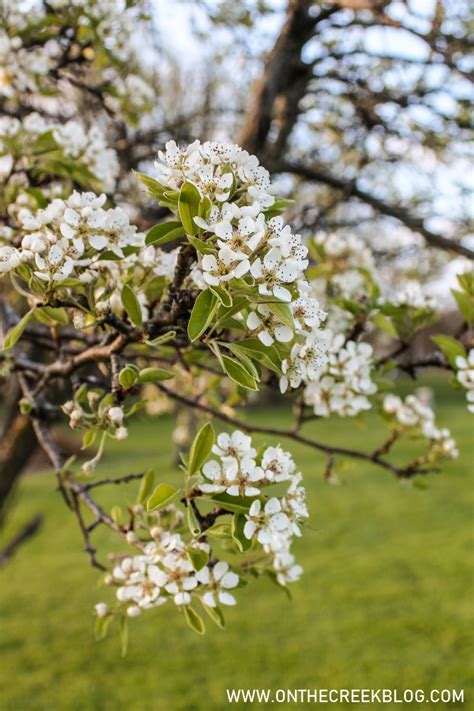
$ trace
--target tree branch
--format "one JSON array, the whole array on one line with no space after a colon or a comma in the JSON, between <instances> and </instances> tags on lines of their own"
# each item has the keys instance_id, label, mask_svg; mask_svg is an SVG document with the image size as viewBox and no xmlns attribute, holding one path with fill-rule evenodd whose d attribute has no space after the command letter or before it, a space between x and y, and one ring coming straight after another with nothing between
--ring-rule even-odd
<instances>
[{"instance_id":1,"label":"tree branch","mask_svg":"<svg viewBox=\"0 0 474 711\"><path fill-rule=\"evenodd\" d=\"M339 178L321 169L290 161L279 161L272 166L272 172L285 172L300 176L306 180L323 183L338 190L342 190L364 202L383 214L396 219L410 229L421 234L430 246L447 251L453 252L474 260L474 251L450 239L444 237L426 228L422 219L413 215L405 208L387 202L358 187L356 181Z\"/></svg>"}]
</instances>

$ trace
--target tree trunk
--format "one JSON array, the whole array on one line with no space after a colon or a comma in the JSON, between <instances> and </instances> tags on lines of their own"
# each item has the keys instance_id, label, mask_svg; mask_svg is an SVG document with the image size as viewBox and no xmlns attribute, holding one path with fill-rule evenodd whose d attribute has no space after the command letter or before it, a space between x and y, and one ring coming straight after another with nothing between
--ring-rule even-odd
<instances>
[{"instance_id":1,"label":"tree trunk","mask_svg":"<svg viewBox=\"0 0 474 711\"><path fill-rule=\"evenodd\" d=\"M37 446L37 442L30 418L18 412L12 418L3 433L0 443L0 523L4 515L6 502L15 484Z\"/></svg>"}]
</instances>

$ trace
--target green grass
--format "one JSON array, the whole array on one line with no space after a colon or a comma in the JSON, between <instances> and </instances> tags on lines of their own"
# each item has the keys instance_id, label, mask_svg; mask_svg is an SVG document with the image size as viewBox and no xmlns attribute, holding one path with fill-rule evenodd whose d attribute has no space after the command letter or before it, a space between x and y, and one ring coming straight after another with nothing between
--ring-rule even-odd
<instances>
[{"instance_id":1,"label":"green grass","mask_svg":"<svg viewBox=\"0 0 474 711\"><path fill-rule=\"evenodd\" d=\"M24 477L4 540L32 514L42 511L47 519L39 535L23 547L0 576L0 710L67 709L147 711L210 710L227 708L225 688L423 688L464 688L468 699L464 708L474 708L468 661L473 652L471 636L473 579L468 559L472 542L473 487L469 477L473 455L471 423L460 394L452 393L441 383L437 395L440 424L451 427L463 454L458 461L446 464L443 474L429 477L427 490L403 485L382 471L360 462L340 472L342 486L329 486L322 479L324 460L314 451L290 445L306 479L312 527L294 549L306 572L300 584L293 587L293 603L268 582L260 581L240 591L238 606L228 611L226 632L210 626L205 638L197 637L169 605L132 621L129 655L122 660L115 630L104 642L94 643L92 606L110 593L97 585L101 575L87 566L76 524L63 505L51 475ZM106 471L115 474L137 471L151 462L162 470L162 479L173 482L179 477L168 461L172 420L162 419L137 426L128 442L110 448ZM347 446L367 448L384 436L373 418L364 429L349 421L326 421L309 426L307 431ZM250 416L261 422L284 426L288 413L277 408L254 411ZM410 456L411 445L399 453L402 459Z\"/></svg>"}]
</instances>

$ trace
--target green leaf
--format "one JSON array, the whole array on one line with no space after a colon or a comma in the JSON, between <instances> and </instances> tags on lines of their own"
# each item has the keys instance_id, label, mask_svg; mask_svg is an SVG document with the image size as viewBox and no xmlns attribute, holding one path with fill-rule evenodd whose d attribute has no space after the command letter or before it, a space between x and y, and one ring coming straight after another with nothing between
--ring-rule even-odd
<instances>
[{"instance_id":1,"label":"green leaf","mask_svg":"<svg viewBox=\"0 0 474 711\"><path fill-rule=\"evenodd\" d=\"M474 299L470 296L464 291L459 291L451 288L451 292L456 300L460 310L467 324L472 324L474 321Z\"/></svg>"},{"instance_id":2,"label":"green leaf","mask_svg":"<svg viewBox=\"0 0 474 711\"><path fill-rule=\"evenodd\" d=\"M159 368L149 367L142 370L139 375L138 379L140 383L145 383L156 382L171 379L175 377L175 373Z\"/></svg>"},{"instance_id":3,"label":"green leaf","mask_svg":"<svg viewBox=\"0 0 474 711\"><path fill-rule=\"evenodd\" d=\"M270 311L285 325L287 326L293 331L295 330L295 326L291 309L288 303L280 302L269 302L265 304Z\"/></svg>"},{"instance_id":4,"label":"green leaf","mask_svg":"<svg viewBox=\"0 0 474 711\"><path fill-rule=\"evenodd\" d=\"M211 286L210 289L215 296L216 296L222 306L229 308L233 306L233 302L232 296L227 292L227 290L222 287L218 286Z\"/></svg>"},{"instance_id":5,"label":"green leaf","mask_svg":"<svg viewBox=\"0 0 474 711\"><path fill-rule=\"evenodd\" d=\"M218 304L218 300L209 288L201 292L197 298L193 307L188 325L188 335L191 342L196 341L206 330L210 324L215 314Z\"/></svg>"},{"instance_id":6,"label":"green leaf","mask_svg":"<svg viewBox=\"0 0 474 711\"><path fill-rule=\"evenodd\" d=\"M186 549L187 554L194 568L194 570L198 571L202 569L207 563L209 557L207 552L201 549L188 546Z\"/></svg>"},{"instance_id":7,"label":"green leaf","mask_svg":"<svg viewBox=\"0 0 474 711\"><path fill-rule=\"evenodd\" d=\"M458 282L460 286L463 290L465 292L469 295L474 296L474 271L469 271L462 274L457 275Z\"/></svg>"},{"instance_id":8,"label":"green leaf","mask_svg":"<svg viewBox=\"0 0 474 711\"><path fill-rule=\"evenodd\" d=\"M154 339L145 342L148 345L154 347L165 344L170 341L174 339L176 335L176 331L172 330Z\"/></svg>"},{"instance_id":9,"label":"green leaf","mask_svg":"<svg viewBox=\"0 0 474 711\"><path fill-rule=\"evenodd\" d=\"M147 511L158 510L167 506L181 493L181 489L175 487L166 483L160 483L156 488L150 497L147 502Z\"/></svg>"},{"instance_id":10,"label":"green leaf","mask_svg":"<svg viewBox=\"0 0 474 711\"><path fill-rule=\"evenodd\" d=\"M198 228L194 221L194 217L198 216L201 197L199 191L196 186L186 181L181 188L179 193L178 208L178 213L183 226L187 234L192 236L197 234Z\"/></svg>"},{"instance_id":11,"label":"green leaf","mask_svg":"<svg viewBox=\"0 0 474 711\"><path fill-rule=\"evenodd\" d=\"M228 377L242 387L251 390L257 391L258 389L257 383L255 379L247 369L243 365L243 364L230 357L223 355L222 358L222 365Z\"/></svg>"},{"instance_id":12,"label":"green leaf","mask_svg":"<svg viewBox=\"0 0 474 711\"><path fill-rule=\"evenodd\" d=\"M113 406L115 403L115 397L113 393L107 393L102 399L98 407L98 413L100 417L102 417L107 407Z\"/></svg>"},{"instance_id":13,"label":"green leaf","mask_svg":"<svg viewBox=\"0 0 474 711\"><path fill-rule=\"evenodd\" d=\"M202 240L197 237L191 235L187 235L189 242L195 247L196 251L202 254L214 254L216 251L216 249L212 242Z\"/></svg>"},{"instance_id":14,"label":"green leaf","mask_svg":"<svg viewBox=\"0 0 474 711\"><path fill-rule=\"evenodd\" d=\"M186 514L187 524L190 532L193 537L196 537L200 535L201 531L197 518L195 514L192 506L187 506L186 510Z\"/></svg>"},{"instance_id":15,"label":"green leaf","mask_svg":"<svg viewBox=\"0 0 474 711\"><path fill-rule=\"evenodd\" d=\"M265 346L259 339L255 338L241 339L236 343L229 343L228 345L229 349L237 355L238 351L243 351L250 357L256 360L269 369L279 374L281 373L281 359L277 350L274 345L269 346Z\"/></svg>"},{"instance_id":16,"label":"green leaf","mask_svg":"<svg viewBox=\"0 0 474 711\"><path fill-rule=\"evenodd\" d=\"M188 625L196 632L201 635L205 634L205 628L204 623L200 615L192 608L188 605L183 607L184 613L185 618Z\"/></svg>"},{"instance_id":17,"label":"green leaf","mask_svg":"<svg viewBox=\"0 0 474 711\"><path fill-rule=\"evenodd\" d=\"M457 356L466 357L466 352L462 344L452 337L440 334L431 337L431 340L437 345L452 367L456 367L455 361Z\"/></svg>"},{"instance_id":18,"label":"green leaf","mask_svg":"<svg viewBox=\"0 0 474 711\"><path fill-rule=\"evenodd\" d=\"M247 353L243 350L234 345L233 351L236 356L242 365L255 380L257 382L261 381L260 380L261 371L257 369L257 366L253 362Z\"/></svg>"},{"instance_id":19,"label":"green leaf","mask_svg":"<svg viewBox=\"0 0 474 711\"><path fill-rule=\"evenodd\" d=\"M194 439L190 451L188 467L189 474L192 475L199 471L205 461L209 455L215 442L215 433L211 423L207 421L201 428Z\"/></svg>"},{"instance_id":20,"label":"green leaf","mask_svg":"<svg viewBox=\"0 0 474 711\"><path fill-rule=\"evenodd\" d=\"M220 521L216 523L210 528L206 530L206 537L213 537L219 539L231 539L231 524Z\"/></svg>"},{"instance_id":21,"label":"green leaf","mask_svg":"<svg viewBox=\"0 0 474 711\"><path fill-rule=\"evenodd\" d=\"M19 322L9 330L5 336L3 344L3 350L8 350L12 348L18 341L21 337L25 329L34 316L34 310L30 310L27 314L25 314Z\"/></svg>"},{"instance_id":22,"label":"green leaf","mask_svg":"<svg viewBox=\"0 0 474 711\"><path fill-rule=\"evenodd\" d=\"M120 621L120 636L121 654L122 658L126 656L128 648L129 637L128 630L128 622L127 617L123 616Z\"/></svg>"},{"instance_id":23,"label":"green leaf","mask_svg":"<svg viewBox=\"0 0 474 711\"><path fill-rule=\"evenodd\" d=\"M152 197L156 199L161 200L166 192L167 188L159 183L157 180L143 173L136 171L132 171L134 177L142 183L146 188L146 192Z\"/></svg>"},{"instance_id":24,"label":"green leaf","mask_svg":"<svg viewBox=\"0 0 474 711\"><path fill-rule=\"evenodd\" d=\"M224 616L220 607L216 605L216 607L212 608L205 604L202 598L199 598L201 604L204 610L213 622L221 629L225 629L225 621Z\"/></svg>"},{"instance_id":25,"label":"green leaf","mask_svg":"<svg viewBox=\"0 0 474 711\"><path fill-rule=\"evenodd\" d=\"M248 514L251 504L256 500L255 497L249 497L231 496L225 493L214 493L210 498L211 501L218 504L230 512L237 513Z\"/></svg>"},{"instance_id":26,"label":"green leaf","mask_svg":"<svg viewBox=\"0 0 474 711\"><path fill-rule=\"evenodd\" d=\"M98 432L96 428L92 428L86 432L83 436L82 441L82 445L81 449L85 449L91 446L94 442L96 438Z\"/></svg>"},{"instance_id":27,"label":"green leaf","mask_svg":"<svg viewBox=\"0 0 474 711\"><path fill-rule=\"evenodd\" d=\"M58 324L64 326L68 326L69 322L68 314L64 308L55 308L47 306L36 308L35 317L36 319L45 323L49 325L51 324Z\"/></svg>"},{"instance_id":28,"label":"green leaf","mask_svg":"<svg viewBox=\"0 0 474 711\"><path fill-rule=\"evenodd\" d=\"M249 550L252 544L252 540L247 539L244 534L244 529L246 522L246 516L240 513L234 515L232 519L232 537L241 552Z\"/></svg>"},{"instance_id":29,"label":"green leaf","mask_svg":"<svg viewBox=\"0 0 474 711\"><path fill-rule=\"evenodd\" d=\"M117 505L116 505L112 507L111 512L111 517L114 522L119 526L121 526L122 525L124 521L123 516L123 511L121 507Z\"/></svg>"},{"instance_id":30,"label":"green leaf","mask_svg":"<svg viewBox=\"0 0 474 711\"><path fill-rule=\"evenodd\" d=\"M156 225L149 230L145 239L145 244L148 246L152 245L154 246L170 242L177 238L185 236L185 232L182 225L179 221L170 221Z\"/></svg>"},{"instance_id":31,"label":"green leaf","mask_svg":"<svg viewBox=\"0 0 474 711\"><path fill-rule=\"evenodd\" d=\"M376 327L394 338L398 338L398 334L395 326L390 318L381 313L379 313L372 317L372 321Z\"/></svg>"},{"instance_id":32,"label":"green leaf","mask_svg":"<svg viewBox=\"0 0 474 711\"><path fill-rule=\"evenodd\" d=\"M155 477L155 473L153 469L149 468L144 474L143 478L142 478L137 496L137 503L144 504L148 497L149 497L154 485Z\"/></svg>"},{"instance_id":33,"label":"green leaf","mask_svg":"<svg viewBox=\"0 0 474 711\"><path fill-rule=\"evenodd\" d=\"M138 369L133 365L126 365L120 372L118 378L119 382L121 386L124 390L128 390L136 384L138 380Z\"/></svg>"},{"instance_id":34,"label":"green leaf","mask_svg":"<svg viewBox=\"0 0 474 711\"><path fill-rule=\"evenodd\" d=\"M95 623L94 634L96 641L100 641L104 639L107 635L109 625L113 618L111 615L108 615L104 617L97 617Z\"/></svg>"},{"instance_id":35,"label":"green leaf","mask_svg":"<svg viewBox=\"0 0 474 711\"><path fill-rule=\"evenodd\" d=\"M234 297L232 306L228 308L221 305L218 310L218 324L222 321L231 317L241 312L244 307L248 305L248 301L246 297Z\"/></svg>"},{"instance_id":36,"label":"green leaf","mask_svg":"<svg viewBox=\"0 0 474 711\"><path fill-rule=\"evenodd\" d=\"M129 285L125 284L121 293L121 298L124 308L130 319L136 327L141 327L142 323L142 313L139 301L134 291Z\"/></svg>"}]
</instances>

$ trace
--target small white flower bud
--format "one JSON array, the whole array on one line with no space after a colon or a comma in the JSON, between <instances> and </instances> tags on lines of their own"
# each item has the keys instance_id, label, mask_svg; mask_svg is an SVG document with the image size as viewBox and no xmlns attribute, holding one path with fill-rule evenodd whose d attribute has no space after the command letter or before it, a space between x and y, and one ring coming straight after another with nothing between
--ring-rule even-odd
<instances>
[{"instance_id":1,"label":"small white flower bud","mask_svg":"<svg viewBox=\"0 0 474 711\"><path fill-rule=\"evenodd\" d=\"M75 403L71 400L66 402L61 406L61 407L63 411L65 414L70 415L73 411L75 407Z\"/></svg>"},{"instance_id":2,"label":"small white flower bud","mask_svg":"<svg viewBox=\"0 0 474 711\"><path fill-rule=\"evenodd\" d=\"M105 603L99 603L95 605L95 608L97 616L101 618L106 616L109 612L109 608L107 604Z\"/></svg>"},{"instance_id":3,"label":"small white flower bud","mask_svg":"<svg viewBox=\"0 0 474 711\"><path fill-rule=\"evenodd\" d=\"M161 533L161 528L157 526L155 526L150 529L150 533L151 537L156 539L160 537Z\"/></svg>"},{"instance_id":4,"label":"small white flower bud","mask_svg":"<svg viewBox=\"0 0 474 711\"><path fill-rule=\"evenodd\" d=\"M115 432L115 436L117 440L122 440L126 439L128 435L128 431L127 428L123 427L119 427Z\"/></svg>"},{"instance_id":5,"label":"small white flower bud","mask_svg":"<svg viewBox=\"0 0 474 711\"><path fill-rule=\"evenodd\" d=\"M89 460L83 464L81 468L84 473L88 474L92 473L95 469L96 465L96 461L92 460Z\"/></svg>"},{"instance_id":6,"label":"small white flower bud","mask_svg":"<svg viewBox=\"0 0 474 711\"><path fill-rule=\"evenodd\" d=\"M26 263L30 261L32 259L33 255L32 251L26 250L22 250L19 254L19 258L22 263Z\"/></svg>"},{"instance_id":7,"label":"small white flower bud","mask_svg":"<svg viewBox=\"0 0 474 711\"><path fill-rule=\"evenodd\" d=\"M93 278L92 274L88 273L89 272L85 272L79 275L79 279L83 284L87 284L92 282Z\"/></svg>"},{"instance_id":8,"label":"small white flower bud","mask_svg":"<svg viewBox=\"0 0 474 711\"><path fill-rule=\"evenodd\" d=\"M110 419L111 423L119 427L122 425L124 416L123 410L119 407L111 407L108 412L108 418Z\"/></svg>"},{"instance_id":9,"label":"small white flower bud","mask_svg":"<svg viewBox=\"0 0 474 711\"><path fill-rule=\"evenodd\" d=\"M79 330L84 328L85 326L86 321L85 317L83 313L79 311L76 311L73 316L73 324L75 328L79 329Z\"/></svg>"},{"instance_id":10,"label":"small white flower bud","mask_svg":"<svg viewBox=\"0 0 474 711\"><path fill-rule=\"evenodd\" d=\"M137 541L137 537L135 533L133 531L129 531L128 533L127 531L126 538L127 542L131 544L135 543Z\"/></svg>"},{"instance_id":11,"label":"small white flower bud","mask_svg":"<svg viewBox=\"0 0 474 711\"><path fill-rule=\"evenodd\" d=\"M111 574L107 574L104 578L104 583L107 585L111 585L114 583L114 579L112 575Z\"/></svg>"},{"instance_id":12,"label":"small white flower bud","mask_svg":"<svg viewBox=\"0 0 474 711\"><path fill-rule=\"evenodd\" d=\"M81 422L83 419L83 411L79 409L76 408L71 412L70 417L70 421L69 423L71 428L75 429Z\"/></svg>"},{"instance_id":13,"label":"small white flower bud","mask_svg":"<svg viewBox=\"0 0 474 711\"><path fill-rule=\"evenodd\" d=\"M103 315L107 314L110 310L110 301L108 300L104 300L96 303L95 307L97 315Z\"/></svg>"},{"instance_id":14,"label":"small white flower bud","mask_svg":"<svg viewBox=\"0 0 474 711\"><path fill-rule=\"evenodd\" d=\"M134 606L129 606L127 609L127 616L131 618L133 618L137 617L141 614L141 610L139 606L133 605Z\"/></svg>"},{"instance_id":15,"label":"small white flower bud","mask_svg":"<svg viewBox=\"0 0 474 711\"><path fill-rule=\"evenodd\" d=\"M89 406L93 409L95 404L100 400L100 395L96 392L91 391L87 393L87 399Z\"/></svg>"}]
</instances>

